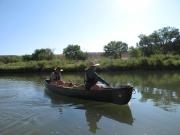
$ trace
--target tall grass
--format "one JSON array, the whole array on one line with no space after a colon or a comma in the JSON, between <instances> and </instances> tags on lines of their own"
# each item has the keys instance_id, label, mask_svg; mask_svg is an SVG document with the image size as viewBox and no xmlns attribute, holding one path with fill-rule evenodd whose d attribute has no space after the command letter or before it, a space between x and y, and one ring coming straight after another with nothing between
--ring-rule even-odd
<instances>
[{"instance_id":1,"label":"tall grass","mask_svg":"<svg viewBox=\"0 0 180 135\"><path fill-rule=\"evenodd\" d=\"M126 60L120 59L115 59L104 57L97 58L96 61L102 65L98 67L98 70L105 71L113 71L130 70L145 69L149 70L160 69L180 69L180 55L154 55L150 57L134 58L130 58ZM0 62L0 72L4 72L8 73L13 72L48 72L52 71L55 67L59 66L59 67L64 69L65 72L69 72L84 71L89 61L91 61L94 59L82 60L68 60L64 58L60 58L62 59L47 60L37 61L15 61L6 63L2 62Z\"/></svg>"}]
</instances>

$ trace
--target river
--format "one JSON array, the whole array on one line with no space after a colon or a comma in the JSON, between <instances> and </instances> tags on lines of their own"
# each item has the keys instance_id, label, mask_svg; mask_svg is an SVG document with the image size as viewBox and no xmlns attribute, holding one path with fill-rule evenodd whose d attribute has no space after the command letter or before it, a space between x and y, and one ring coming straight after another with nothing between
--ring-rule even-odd
<instances>
[{"instance_id":1,"label":"river","mask_svg":"<svg viewBox=\"0 0 180 135\"><path fill-rule=\"evenodd\" d=\"M134 92L128 105L117 105L109 103L91 101L67 97L59 96L46 90L42 83L44 79L48 78L48 75L44 74L40 75L35 74L7 75L0 75L0 135L179 135L180 131L179 124L180 126L180 72L176 71L140 71L136 72L126 72L104 73L99 74L112 85L116 87L122 84L131 84L135 89L135 94ZM63 74L63 80L81 83L83 82L83 74Z\"/></svg>"}]
</instances>

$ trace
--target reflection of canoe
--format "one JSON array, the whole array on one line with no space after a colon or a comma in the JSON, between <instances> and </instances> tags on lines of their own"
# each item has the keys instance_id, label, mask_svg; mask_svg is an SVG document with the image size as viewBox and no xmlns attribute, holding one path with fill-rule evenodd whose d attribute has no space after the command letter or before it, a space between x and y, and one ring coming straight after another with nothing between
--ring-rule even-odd
<instances>
[{"instance_id":1,"label":"reflection of canoe","mask_svg":"<svg viewBox=\"0 0 180 135\"><path fill-rule=\"evenodd\" d=\"M74 108L76 109L85 110L85 113L87 122L92 123L88 125L93 127L90 128L96 127L96 123L100 120L101 117L105 117L116 121L118 122L127 124L132 125L133 121L134 121L130 107L127 105L120 106L113 104L98 102L92 101L94 102L88 102L90 101L80 99L57 95L54 93L48 90L45 90L45 94L51 99L52 105L63 105L67 104L70 106L76 107ZM61 109L63 109L62 107Z\"/></svg>"},{"instance_id":2,"label":"reflection of canoe","mask_svg":"<svg viewBox=\"0 0 180 135\"><path fill-rule=\"evenodd\" d=\"M49 80L45 80L44 83L46 88L61 95L69 96L74 97L86 99L100 101L109 102L117 104L127 104L130 100L132 95L133 87L129 86L122 86L118 88L106 88L103 90L91 90L79 89L71 87L63 87L53 84L51 84Z\"/></svg>"}]
</instances>

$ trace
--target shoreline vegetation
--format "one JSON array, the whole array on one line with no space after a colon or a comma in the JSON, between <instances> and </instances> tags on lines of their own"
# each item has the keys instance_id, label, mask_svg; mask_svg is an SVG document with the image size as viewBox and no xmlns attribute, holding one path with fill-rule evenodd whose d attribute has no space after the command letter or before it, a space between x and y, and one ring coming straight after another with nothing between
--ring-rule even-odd
<instances>
[{"instance_id":1,"label":"shoreline vegetation","mask_svg":"<svg viewBox=\"0 0 180 135\"><path fill-rule=\"evenodd\" d=\"M81 51L80 45L69 44L66 48L63 49L63 55L55 55L50 48L42 49L36 49L31 55L15 56L0 56L0 73L23 73L42 72L40 73L47 72L51 72L56 67L60 67L66 72L83 72L86 67L90 61L95 61L102 65L98 67L97 71L106 71L106 72L138 70L180 70L180 34L179 29L172 27L165 27L155 31L149 35L140 34L139 37L140 41L136 45L136 47L132 47L128 48L128 44L124 42L120 41L111 41L106 45L104 47L104 52L100 53L89 53Z\"/></svg>"},{"instance_id":2,"label":"shoreline vegetation","mask_svg":"<svg viewBox=\"0 0 180 135\"><path fill-rule=\"evenodd\" d=\"M180 68L180 55L153 55L149 57L132 58L122 59L116 59L104 57L103 56L95 59L101 65L96 69L99 71L112 72L119 71L140 70L179 70ZM0 73L31 73L35 72L39 73L52 72L54 68L58 66L64 70L64 72L83 72L87 66L89 62L90 61L95 60L90 58L85 60L71 60L64 58L55 58L57 59L47 60L42 60L34 61L36 60L26 61L21 61L5 63L0 62Z\"/></svg>"}]
</instances>

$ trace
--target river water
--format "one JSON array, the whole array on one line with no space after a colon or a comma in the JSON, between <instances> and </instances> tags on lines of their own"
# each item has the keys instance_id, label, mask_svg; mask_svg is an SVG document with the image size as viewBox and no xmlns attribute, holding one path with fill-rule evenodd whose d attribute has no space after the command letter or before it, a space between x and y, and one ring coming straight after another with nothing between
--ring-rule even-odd
<instances>
[{"instance_id":1,"label":"river water","mask_svg":"<svg viewBox=\"0 0 180 135\"><path fill-rule=\"evenodd\" d=\"M35 74L21 75L0 75L0 135L180 135L180 129L179 127L180 123L180 72L176 71L154 71L148 72L139 71L137 72L129 72L103 73L99 73L102 77L116 87L122 84L130 84L134 86L135 91L128 105L117 105L109 103L91 101L59 96L46 90L42 83L44 79L48 78L48 75L39 75ZM83 75L79 74L63 74L63 80L81 83L83 82Z\"/></svg>"}]
</instances>

